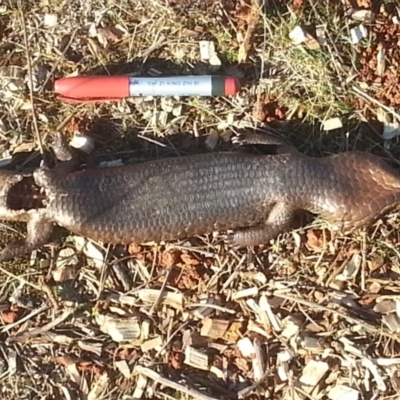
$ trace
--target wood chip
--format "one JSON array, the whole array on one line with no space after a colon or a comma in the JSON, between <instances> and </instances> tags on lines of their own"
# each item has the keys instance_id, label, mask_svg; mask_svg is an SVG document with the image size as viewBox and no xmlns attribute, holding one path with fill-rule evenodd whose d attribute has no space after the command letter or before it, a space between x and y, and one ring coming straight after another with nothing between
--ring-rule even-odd
<instances>
[{"instance_id":1,"label":"wood chip","mask_svg":"<svg viewBox=\"0 0 400 400\"><path fill-rule=\"evenodd\" d=\"M210 66L213 66L212 71L217 71L220 67L222 65L222 61L221 60L218 56L217 54L214 54L210 57L209 62Z\"/></svg>"},{"instance_id":2,"label":"wood chip","mask_svg":"<svg viewBox=\"0 0 400 400\"><path fill-rule=\"evenodd\" d=\"M355 278L357 275L361 266L362 258L360 254L359 253L355 253L345 267L342 273L336 276L335 279L341 281L349 281Z\"/></svg>"},{"instance_id":3,"label":"wood chip","mask_svg":"<svg viewBox=\"0 0 400 400\"><path fill-rule=\"evenodd\" d=\"M229 326L230 322L226 320L220 320L208 318L204 318L202 322L202 327L200 332L201 336L206 336L211 338L216 339L223 337Z\"/></svg>"},{"instance_id":4,"label":"wood chip","mask_svg":"<svg viewBox=\"0 0 400 400\"><path fill-rule=\"evenodd\" d=\"M253 280L258 282L264 285L267 281L267 278L265 274L260 271L252 271L248 272L241 272L240 275L241 279L244 280Z\"/></svg>"},{"instance_id":5,"label":"wood chip","mask_svg":"<svg viewBox=\"0 0 400 400\"><path fill-rule=\"evenodd\" d=\"M224 372L220 369L214 366L211 366L210 368L210 372L214 373L219 379L224 379Z\"/></svg>"},{"instance_id":6,"label":"wood chip","mask_svg":"<svg viewBox=\"0 0 400 400\"><path fill-rule=\"evenodd\" d=\"M382 318L382 320L392 332L399 333L400 331L400 322L399 317L395 314L387 314L389 315L384 315Z\"/></svg>"},{"instance_id":7,"label":"wood chip","mask_svg":"<svg viewBox=\"0 0 400 400\"><path fill-rule=\"evenodd\" d=\"M261 345L258 339L253 339L253 344L255 355L256 356L252 359L252 363L254 379L256 382L259 381L263 378L265 371L265 365L264 358L265 358L262 351Z\"/></svg>"},{"instance_id":8,"label":"wood chip","mask_svg":"<svg viewBox=\"0 0 400 400\"><path fill-rule=\"evenodd\" d=\"M360 25L350 30L351 40L352 43L355 44L359 43L360 41L368 36L368 34L367 30L364 25L360 24Z\"/></svg>"},{"instance_id":9,"label":"wood chip","mask_svg":"<svg viewBox=\"0 0 400 400\"><path fill-rule=\"evenodd\" d=\"M232 300L234 300L236 301L243 298L250 297L254 297L258 295L258 288L256 287L249 287L251 288L244 289L236 292L232 294Z\"/></svg>"},{"instance_id":10,"label":"wood chip","mask_svg":"<svg viewBox=\"0 0 400 400\"><path fill-rule=\"evenodd\" d=\"M251 0L250 4L251 8L247 16L246 20L247 24L247 28L243 40L239 40L240 44L238 55L238 62L241 63L246 61L248 53L253 36L255 30L261 14L259 8L259 0Z\"/></svg>"},{"instance_id":11,"label":"wood chip","mask_svg":"<svg viewBox=\"0 0 400 400\"><path fill-rule=\"evenodd\" d=\"M329 364L325 362L320 361L310 360L303 370L299 381L303 384L307 386L315 387L320 381L324 376L329 369Z\"/></svg>"},{"instance_id":12,"label":"wood chip","mask_svg":"<svg viewBox=\"0 0 400 400\"><path fill-rule=\"evenodd\" d=\"M199 40L200 58L201 60L205 61L210 59L213 54L214 56L215 52L215 45L213 41L201 40L200 42Z\"/></svg>"},{"instance_id":13,"label":"wood chip","mask_svg":"<svg viewBox=\"0 0 400 400\"><path fill-rule=\"evenodd\" d=\"M82 350L96 354L99 358L100 357L102 353L103 347L101 343L93 343L81 340L80 339L77 343L77 344Z\"/></svg>"},{"instance_id":14,"label":"wood chip","mask_svg":"<svg viewBox=\"0 0 400 400\"><path fill-rule=\"evenodd\" d=\"M183 294L177 291L175 292L164 290L163 291L155 289L142 289L137 292L137 294L140 300L149 305L153 305L157 300L161 304L169 306L178 310L183 310L183 303L184 301Z\"/></svg>"},{"instance_id":15,"label":"wood chip","mask_svg":"<svg viewBox=\"0 0 400 400\"><path fill-rule=\"evenodd\" d=\"M360 395L359 391L348 386L344 385L337 385L331 389L328 393L328 398L331 400L358 400Z\"/></svg>"},{"instance_id":16,"label":"wood chip","mask_svg":"<svg viewBox=\"0 0 400 400\"><path fill-rule=\"evenodd\" d=\"M283 382L288 381L289 378L288 374L289 370L289 363L294 357L292 353L287 350L281 352L279 352L277 356L277 372L279 377Z\"/></svg>"},{"instance_id":17,"label":"wood chip","mask_svg":"<svg viewBox=\"0 0 400 400\"><path fill-rule=\"evenodd\" d=\"M209 358L207 354L190 346L187 346L185 350L185 356L184 363L198 369L205 370L209 370Z\"/></svg>"},{"instance_id":18,"label":"wood chip","mask_svg":"<svg viewBox=\"0 0 400 400\"><path fill-rule=\"evenodd\" d=\"M150 332L150 326L151 322L147 320L146 320L142 322L141 329L141 335L140 337L142 341L148 340Z\"/></svg>"},{"instance_id":19,"label":"wood chip","mask_svg":"<svg viewBox=\"0 0 400 400\"><path fill-rule=\"evenodd\" d=\"M245 337L246 338L240 339L237 343L237 347L238 345L239 350L243 356L243 357L247 357L254 356L255 354L255 350L252 342L249 338Z\"/></svg>"},{"instance_id":20,"label":"wood chip","mask_svg":"<svg viewBox=\"0 0 400 400\"><path fill-rule=\"evenodd\" d=\"M328 131L338 129L343 127L343 125L341 119L337 117L333 118L323 121L323 130Z\"/></svg>"},{"instance_id":21,"label":"wood chip","mask_svg":"<svg viewBox=\"0 0 400 400\"><path fill-rule=\"evenodd\" d=\"M101 250L95 245L90 241L82 237L78 236L74 236L74 241L77 251L84 253L88 259L88 263L94 266L99 269L103 268L104 262L104 256Z\"/></svg>"},{"instance_id":22,"label":"wood chip","mask_svg":"<svg viewBox=\"0 0 400 400\"><path fill-rule=\"evenodd\" d=\"M356 347L354 343L350 340L345 337L341 337L337 340L344 345L344 351L353 355L360 357L362 356L362 352L359 347Z\"/></svg>"},{"instance_id":23,"label":"wood chip","mask_svg":"<svg viewBox=\"0 0 400 400\"><path fill-rule=\"evenodd\" d=\"M373 310L382 314L388 314L394 312L396 312L396 302L392 300L387 300L381 301L377 300L376 304L373 309Z\"/></svg>"},{"instance_id":24,"label":"wood chip","mask_svg":"<svg viewBox=\"0 0 400 400\"><path fill-rule=\"evenodd\" d=\"M266 314L270 323L274 330L280 332L282 328L280 322L277 317L273 312L266 296L262 295L260 298L259 302L259 306L261 310L263 310Z\"/></svg>"},{"instance_id":25,"label":"wood chip","mask_svg":"<svg viewBox=\"0 0 400 400\"><path fill-rule=\"evenodd\" d=\"M114 341L118 342L131 341L140 338L141 331L139 323L137 317L125 318L119 318L109 315L104 315L100 314L96 316L96 321L99 326L99 329L104 333L109 335Z\"/></svg>"},{"instance_id":26,"label":"wood chip","mask_svg":"<svg viewBox=\"0 0 400 400\"><path fill-rule=\"evenodd\" d=\"M373 376L378 390L385 392L387 389L386 384L385 386L384 380L380 374L377 367L375 363L370 360L369 358L363 357L362 360L362 365L368 369L371 373Z\"/></svg>"},{"instance_id":27,"label":"wood chip","mask_svg":"<svg viewBox=\"0 0 400 400\"><path fill-rule=\"evenodd\" d=\"M161 336L158 336L154 338L149 340L141 344L141 349L143 353L147 352L163 345L163 340Z\"/></svg>"},{"instance_id":28,"label":"wood chip","mask_svg":"<svg viewBox=\"0 0 400 400\"><path fill-rule=\"evenodd\" d=\"M15 374L17 371L17 360L16 358L17 354L14 350L10 349L7 352L7 358L8 368L7 372L10 376Z\"/></svg>"},{"instance_id":29,"label":"wood chip","mask_svg":"<svg viewBox=\"0 0 400 400\"><path fill-rule=\"evenodd\" d=\"M289 315L282 320L282 326L283 330L282 330L281 334L284 338L289 339L295 336L299 333L302 322L296 318L290 315Z\"/></svg>"},{"instance_id":30,"label":"wood chip","mask_svg":"<svg viewBox=\"0 0 400 400\"><path fill-rule=\"evenodd\" d=\"M68 248L61 249L57 257L56 264L57 268L68 266L73 266L77 265L79 261L76 252L73 248L67 247Z\"/></svg>"},{"instance_id":31,"label":"wood chip","mask_svg":"<svg viewBox=\"0 0 400 400\"><path fill-rule=\"evenodd\" d=\"M53 277L54 281L59 282L64 282L68 280L74 279L76 272L74 267L80 262L76 254L76 251L72 248L63 248L59 253L57 257L56 264L56 268L53 272Z\"/></svg>"},{"instance_id":32,"label":"wood chip","mask_svg":"<svg viewBox=\"0 0 400 400\"><path fill-rule=\"evenodd\" d=\"M382 43L379 43L377 47L377 62L376 71L377 75L381 77L384 75L386 68L386 63L385 56L386 52L384 46L383 47Z\"/></svg>"},{"instance_id":33,"label":"wood chip","mask_svg":"<svg viewBox=\"0 0 400 400\"><path fill-rule=\"evenodd\" d=\"M256 332L257 333L265 337L270 338L271 336L270 330L267 332L263 327L258 324L253 320L249 320L248 323L247 327L248 331Z\"/></svg>"},{"instance_id":34,"label":"wood chip","mask_svg":"<svg viewBox=\"0 0 400 400\"><path fill-rule=\"evenodd\" d=\"M108 374L107 372L103 372L98 379L97 379L93 382L92 387L89 393L88 392L87 400L100 400L104 397L100 395L106 390L106 389L109 383L109 379Z\"/></svg>"},{"instance_id":35,"label":"wood chip","mask_svg":"<svg viewBox=\"0 0 400 400\"><path fill-rule=\"evenodd\" d=\"M324 346L322 346L318 338L311 336L307 335L303 335L302 339L300 343L301 345L306 351L314 353L319 353L324 351Z\"/></svg>"},{"instance_id":36,"label":"wood chip","mask_svg":"<svg viewBox=\"0 0 400 400\"><path fill-rule=\"evenodd\" d=\"M362 22L366 22L370 23L374 20L375 16L375 14L370 10L365 9L361 9L359 10L354 10L351 14L351 18L356 21Z\"/></svg>"},{"instance_id":37,"label":"wood chip","mask_svg":"<svg viewBox=\"0 0 400 400\"><path fill-rule=\"evenodd\" d=\"M143 397L144 391L147 385L148 380L147 377L140 374L138 377L133 395L133 399L139 399Z\"/></svg>"},{"instance_id":38,"label":"wood chip","mask_svg":"<svg viewBox=\"0 0 400 400\"><path fill-rule=\"evenodd\" d=\"M231 323L228 329L224 335L222 339L229 343L237 343L241 335L241 333L243 326L243 322L239 321L234 321L236 322Z\"/></svg>"},{"instance_id":39,"label":"wood chip","mask_svg":"<svg viewBox=\"0 0 400 400\"><path fill-rule=\"evenodd\" d=\"M46 13L44 16L44 26L48 28L57 26L58 22L58 18L56 14L54 14Z\"/></svg>"}]
</instances>

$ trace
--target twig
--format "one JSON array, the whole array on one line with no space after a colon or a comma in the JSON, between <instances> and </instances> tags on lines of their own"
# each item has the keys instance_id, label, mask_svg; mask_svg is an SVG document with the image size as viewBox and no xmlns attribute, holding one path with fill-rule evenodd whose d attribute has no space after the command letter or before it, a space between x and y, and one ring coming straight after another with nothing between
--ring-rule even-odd
<instances>
[{"instance_id":1,"label":"twig","mask_svg":"<svg viewBox=\"0 0 400 400\"><path fill-rule=\"evenodd\" d=\"M24 14L21 4L21 0L19 0L18 3L21 16L21 21L23 29L24 44L26 53L27 62L29 79L30 83L29 86L30 100L32 109L32 115L34 128L38 143L40 152L43 156L44 153L42 139L39 132L36 115L36 111L34 102L33 91L33 82L32 69L30 57L26 26Z\"/></svg>"},{"instance_id":2,"label":"twig","mask_svg":"<svg viewBox=\"0 0 400 400\"><path fill-rule=\"evenodd\" d=\"M195 307L210 308L223 312L225 312L231 314L236 314L237 312L237 311L224 307L215 304L199 303L191 303L186 305L187 308Z\"/></svg>"},{"instance_id":3,"label":"twig","mask_svg":"<svg viewBox=\"0 0 400 400\"><path fill-rule=\"evenodd\" d=\"M10 277L20 282L23 282L24 284L29 286L40 292L41 291L41 287L30 282L25 279L21 276L18 276L9 271L5 269L0 266L0 272L1 272Z\"/></svg>"},{"instance_id":4,"label":"twig","mask_svg":"<svg viewBox=\"0 0 400 400\"><path fill-rule=\"evenodd\" d=\"M378 333L385 337L396 341L400 344L400 336L393 333L387 332L384 328L378 329L371 325L363 321L356 318L350 316L340 311L318 304L293 296L275 292L274 295L283 299L296 302L303 305L313 308L333 313L355 324L360 325L369 333L377 334Z\"/></svg>"},{"instance_id":5,"label":"twig","mask_svg":"<svg viewBox=\"0 0 400 400\"><path fill-rule=\"evenodd\" d=\"M152 369L137 365L134 369L134 374L141 374L155 381L160 384L174 389L200 400L217 400L216 398L210 397L202 393L195 389L189 388L180 384L170 380L162 376L158 373Z\"/></svg>"},{"instance_id":6,"label":"twig","mask_svg":"<svg viewBox=\"0 0 400 400\"><path fill-rule=\"evenodd\" d=\"M59 310L59 305L57 300L52 289L47 283L43 282L42 281L41 288L42 290L47 296L54 309L55 310Z\"/></svg>"},{"instance_id":7,"label":"twig","mask_svg":"<svg viewBox=\"0 0 400 400\"><path fill-rule=\"evenodd\" d=\"M149 315L152 315L155 310L158 306L160 302L162 295L164 291L170 274L172 270L172 267L170 267L167 271L167 272L160 290L159 289L159 293L149 312Z\"/></svg>"},{"instance_id":8,"label":"twig","mask_svg":"<svg viewBox=\"0 0 400 400\"><path fill-rule=\"evenodd\" d=\"M362 230L361 234L362 238L362 247L361 252L362 256L361 271L361 290L365 292L366 288L365 282L366 266L367 242L366 244L367 235L365 230Z\"/></svg>"},{"instance_id":9,"label":"twig","mask_svg":"<svg viewBox=\"0 0 400 400\"><path fill-rule=\"evenodd\" d=\"M1 330L1 332L6 332L15 327L34 317L34 316L39 314L49 309L49 306L46 305L38 309L34 310L30 313L24 317L15 322L4 326Z\"/></svg>"},{"instance_id":10,"label":"twig","mask_svg":"<svg viewBox=\"0 0 400 400\"><path fill-rule=\"evenodd\" d=\"M400 115L391 108L385 105L378 100L370 96L366 93L364 92L360 89L355 86L353 86L352 89L355 93L363 97L373 103L374 103L386 111L390 113L396 118L400 121Z\"/></svg>"},{"instance_id":11,"label":"twig","mask_svg":"<svg viewBox=\"0 0 400 400\"><path fill-rule=\"evenodd\" d=\"M159 358L158 357L167 347L172 341L172 339L188 325L190 321L189 320L185 322L174 331L168 338L162 347L162 348L159 349L155 356L155 358Z\"/></svg>"},{"instance_id":12,"label":"twig","mask_svg":"<svg viewBox=\"0 0 400 400\"><path fill-rule=\"evenodd\" d=\"M33 329L25 333L6 339L6 345L11 345L11 344L24 342L33 338L53 328L67 319L75 310L74 308L67 308L61 315L55 319L44 325L38 328Z\"/></svg>"}]
</instances>

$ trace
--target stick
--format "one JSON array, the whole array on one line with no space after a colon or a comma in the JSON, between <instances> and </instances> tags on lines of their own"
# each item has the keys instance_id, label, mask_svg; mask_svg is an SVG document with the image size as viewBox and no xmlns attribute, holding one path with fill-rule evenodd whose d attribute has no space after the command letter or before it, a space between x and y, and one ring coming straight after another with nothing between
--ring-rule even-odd
<instances>
[{"instance_id":1,"label":"stick","mask_svg":"<svg viewBox=\"0 0 400 400\"><path fill-rule=\"evenodd\" d=\"M44 153L42 139L38 127L36 115L36 111L34 103L33 90L32 68L31 64L27 34L24 13L22 9L21 1L19 0L19 8L21 16L21 21L23 29L23 35L27 61L29 79L30 81L29 89L30 95L30 99L32 110L32 115L34 127L35 132L39 147L40 152L43 156Z\"/></svg>"}]
</instances>

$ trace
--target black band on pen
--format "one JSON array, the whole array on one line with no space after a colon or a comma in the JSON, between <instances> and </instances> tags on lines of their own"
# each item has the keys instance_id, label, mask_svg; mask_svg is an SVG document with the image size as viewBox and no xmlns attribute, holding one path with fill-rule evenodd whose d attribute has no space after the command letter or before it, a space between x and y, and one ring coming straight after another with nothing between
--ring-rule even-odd
<instances>
[{"instance_id":1,"label":"black band on pen","mask_svg":"<svg viewBox=\"0 0 400 400\"><path fill-rule=\"evenodd\" d=\"M212 77L211 80L212 89L211 94L213 96L221 96L225 95L225 79L222 77Z\"/></svg>"}]
</instances>

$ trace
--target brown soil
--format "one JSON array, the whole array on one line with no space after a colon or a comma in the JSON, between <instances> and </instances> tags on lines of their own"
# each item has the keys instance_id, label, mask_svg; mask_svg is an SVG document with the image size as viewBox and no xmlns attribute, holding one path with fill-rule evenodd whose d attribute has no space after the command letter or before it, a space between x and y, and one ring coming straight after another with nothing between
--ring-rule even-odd
<instances>
[{"instance_id":1,"label":"brown soil","mask_svg":"<svg viewBox=\"0 0 400 400\"><path fill-rule=\"evenodd\" d=\"M360 59L361 68L360 72L361 80L376 90L373 96L384 104L388 106L396 107L400 105L400 76L399 72L400 54L399 48L400 44L400 24L392 21L396 14L383 12L377 15L376 22L371 28L372 34L374 38L373 44L362 52ZM385 68L382 76L378 75L377 61L378 53L382 47L385 54Z\"/></svg>"}]
</instances>

